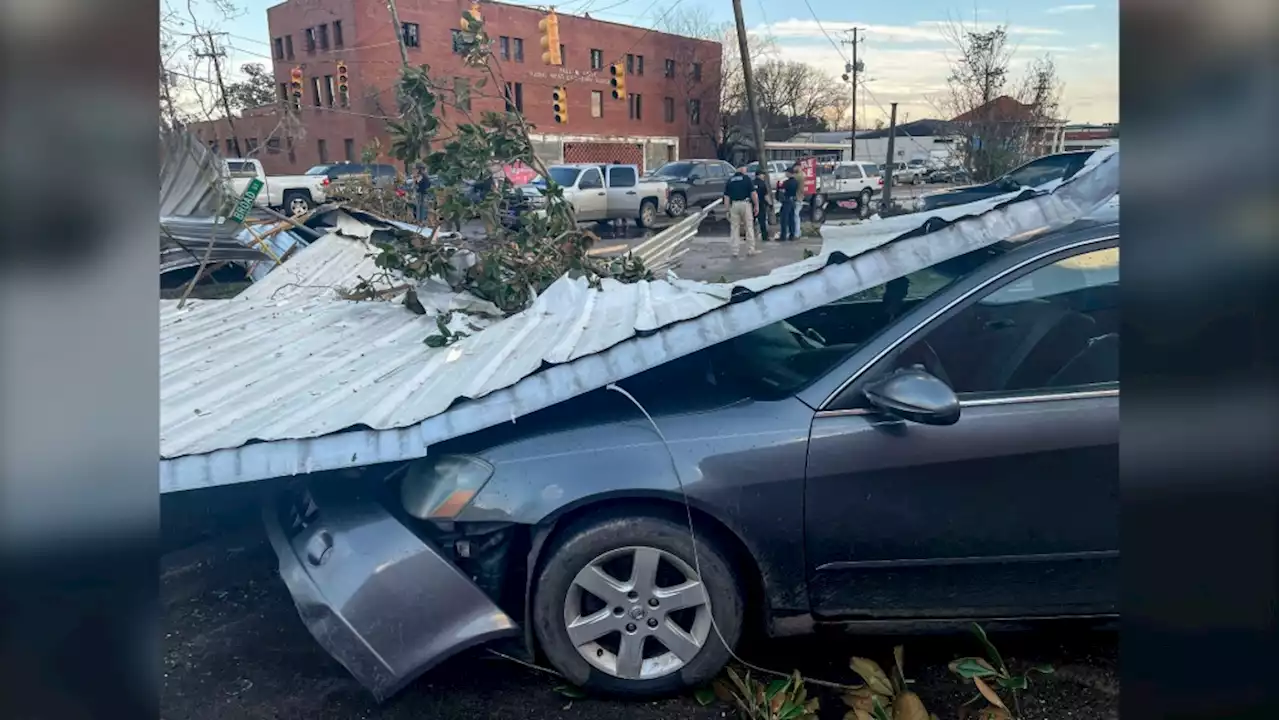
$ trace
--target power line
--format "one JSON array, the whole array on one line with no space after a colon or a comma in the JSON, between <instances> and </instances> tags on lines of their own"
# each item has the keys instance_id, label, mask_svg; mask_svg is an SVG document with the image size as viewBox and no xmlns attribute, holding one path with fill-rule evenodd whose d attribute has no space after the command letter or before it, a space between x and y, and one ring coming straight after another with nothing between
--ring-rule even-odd
<instances>
[{"instance_id":1,"label":"power line","mask_svg":"<svg viewBox=\"0 0 1280 720\"><path fill-rule=\"evenodd\" d=\"M809 0L803 0L806 6L817 24L819 29L843 60L847 63L848 59L844 55L838 43L828 34L811 5Z\"/></svg>"}]
</instances>

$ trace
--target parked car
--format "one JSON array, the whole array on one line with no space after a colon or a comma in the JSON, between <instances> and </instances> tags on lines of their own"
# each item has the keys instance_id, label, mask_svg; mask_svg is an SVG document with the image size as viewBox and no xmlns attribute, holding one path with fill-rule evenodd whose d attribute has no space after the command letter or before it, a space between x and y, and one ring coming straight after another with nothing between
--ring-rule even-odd
<instances>
[{"instance_id":1,"label":"parked car","mask_svg":"<svg viewBox=\"0 0 1280 720\"><path fill-rule=\"evenodd\" d=\"M548 167L552 180L563 188L564 197L572 205L578 221L605 221L621 218L635 220L640 227L653 227L659 210L669 205L669 189L664 181L641 176L636 165L562 164ZM540 178L531 183L536 187L546 187L546 179Z\"/></svg>"},{"instance_id":2,"label":"parked car","mask_svg":"<svg viewBox=\"0 0 1280 720\"><path fill-rule=\"evenodd\" d=\"M670 199L665 209L670 217L680 217L690 208L700 209L710 205L717 205L713 213L725 214L718 206L721 201L727 181L736 171L735 167L727 162L719 160L694 160L669 161L645 177L657 181L664 182L670 190Z\"/></svg>"},{"instance_id":3,"label":"parked car","mask_svg":"<svg viewBox=\"0 0 1280 720\"><path fill-rule=\"evenodd\" d=\"M796 163L791 162L775 160L766 162L765 166L772 179L776 179L785 175L786 171ZM746 166L747 173L753 176L759 167L759 162L752 162Z\"/></svg>"},{"instance_id":4,"label":"parked car","mask_svg":"<svg viewBox=\"0 0 1280 720\"><path fill-rule=\"evenodd\" d=\"M931 184L944 183L965 183L970 182L968 172L963 168L956 166L949 166L934 169L930 171L926 177L926 181Z\"/></svg>"},{"instance_id":5,"label":"parked car","mask_svg":"<svg viewBox=\"0 0 1280 720\"><path fill-rule=\"evenodd\" d=\"M372 181L375 186L382 187L391 187L395 186L399 174L395 166L388 164L368 164L347 162L329 163L314 166L306 171L305 175L325 177L332 184L340 181L345 178L361 176Z\"/></svg>"},{"instance_id":6,"label":"parked car","mask_svg":"<svg viewBox=\"0 0 1280 720\"><path fill-rule=\"evenodd\" d=\"M879 166L882 174L891 176L894 185L917 184L923 182L924 174L923 169L913 169L904 162L891 163L891 172L886 172L884 163Z\"/></svg>"},{"instance_id":7,"label":"parked car","mask_svg":"<svg viewBox=\"0 0 1280 720\"><path fill-rule=\"evenodd\" d=\"M227 167L230 189L238 195L243 193L252 179L260 179L264 185L255 200L255 206L278 208L291 215L299 215L326 201L325 178L307 175L267 176L259 160L251 158L229 158L224 161Z\"/></svg>"},{"instance_id":8,"label":"parked car","mask_svg":"<svg viewBox=\"0 0 1280 720\"><path fill-rule=\"evenodd\" d=\"M884 180L877 165L869 162L853 161L843 161L833 164L831 174L821 177L814 205L825 208L829 203L857 199L860 209L870 207L873 198L883 187Z\"/></svg>"},{"instance_id":9,"label":"parked car","mask_svg":"<svg viewBox=\"0 0 1280 720\"><path fill-rule=\"evenodd\" d=\"M747 627L760 627L775 636L809 632L819 624L884 629L997 618L1106 617L1118 612L1119 222L1095 217L1029 240L997 243L679 358L617 383L636 401L604 387L498 426L432 446L428 458L377 471L381 482L357 482L343 475L291 486L264 513L283 576L312 634L365 685L385 698L442 658L486 640L524 632L531 656L542 656L570 682L599 692L648 697L703 684L718 674Z\"/></svg>"},{"instance_id":10,"label":"parked car","mask_svg":"<svg viewBox=\"0 0 1280 720\"><path fill-rule=\"evenodd\" d=\"M1023 187L1035 187L1056 179L1069 178L1081 169L1088 158L1095 151L1089 150L1046 155L1031 161L988 183L946 190L925 195L916 200L916 211L923 211L963 204L1015 191Z\"/></svg>"}]
</instances>

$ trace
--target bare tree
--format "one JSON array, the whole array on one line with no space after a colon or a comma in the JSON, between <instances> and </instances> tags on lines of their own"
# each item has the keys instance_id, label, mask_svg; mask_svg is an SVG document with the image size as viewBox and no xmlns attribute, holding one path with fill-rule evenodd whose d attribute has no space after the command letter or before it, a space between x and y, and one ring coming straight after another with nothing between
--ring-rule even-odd
<instances>
[{"instance_id":1,"label":"bare tree","mask_svg":"<svg viewBox=\"0 0 1280 720\"><path fill-rule=\"evenodd\" d=\"M986 29L952 22L943 31L953 50L947 82L948 89L938 108L952 119L957 140L952 146L955 161L965 166L976 180L990 180L1052 147L1051 136L1059 124L1058 111L1062 88L1054 61L1047 55L1028 64L1024 78L1015 81L1011 67L1016 47L1011 44L1006 24Z\"/></svg>"},{"instance_id":2,"label":"bare tree","mask_svg":"<svg viewBox=\"0 0 1280 720\"><path fill-rule=\"evenodd\" d=\"M777 60L767 60L755 68L757 95L767 140L786 140L798 133L828 130L828 118L848 107L849 99L844 86L828 73L802 62Z\"/></svg>"}]
</instances>

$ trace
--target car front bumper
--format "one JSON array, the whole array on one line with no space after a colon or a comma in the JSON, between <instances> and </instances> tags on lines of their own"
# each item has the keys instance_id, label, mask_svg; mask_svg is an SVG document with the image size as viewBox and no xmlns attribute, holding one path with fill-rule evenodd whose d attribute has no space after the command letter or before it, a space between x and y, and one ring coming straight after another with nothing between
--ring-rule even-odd
<instances>
[{"instance_id":1,"label":"car front bumper","mask_svg":"<svg viewBox=\"0 0 1280 720\"><path fill-rule=\"evenodd\" d=\"M455 653L487 641L521 634L515 622L435 547L417 536L373 500L326 499L319 493L290 494L264 507L265 529L279 559L280 574L292 596L300 616L318 643L356 678L379 702L392 696L424 672Z\"/></svg>"}]
</instances>

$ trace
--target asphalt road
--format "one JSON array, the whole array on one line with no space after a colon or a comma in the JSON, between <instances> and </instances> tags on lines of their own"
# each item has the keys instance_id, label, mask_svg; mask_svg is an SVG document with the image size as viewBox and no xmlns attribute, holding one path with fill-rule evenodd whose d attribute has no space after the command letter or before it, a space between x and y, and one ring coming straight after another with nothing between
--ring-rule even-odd
<instances>
[{"instance_id":1,"label":"asphalt road","mask_svg":"<svg viewBox=\"0 0 1280 720\"><path fill-rule=\"evenodd\" d=\"M654 702L629 702L600 699L571 699L558 691L559 679L478 650L450 659L382 706L375 703L342 668L319 648L302 624L275 567L275 557L259 531L249 529L170 553L162 559L161 594L164 615L162 717L168 720L220 720L232 718L396 719L481 718L523 720L616 718L620 720L707 720L725 717L729 709L717 703L704 708L688 695ZM1078 623L1046 625L1027 632L992 636L1012 665L1052 663L1060 672L1034 681L1023 707L1026 719L1078 720L1118 717L1117 634ZM750 640L741 652L750 662L783 671L798 669L807 676L838 683L856 682L846 663L856 653L888 664L894 642L905 644L907 675L931 711L950 719L973 692L946 670L946 663L956 657L979 653L974 641L967 634L894 638L830 634L784 641ZM813 687L822 702L820 718L842 718L844 711L836 692Z\"/></svg>"}]
</instances>

